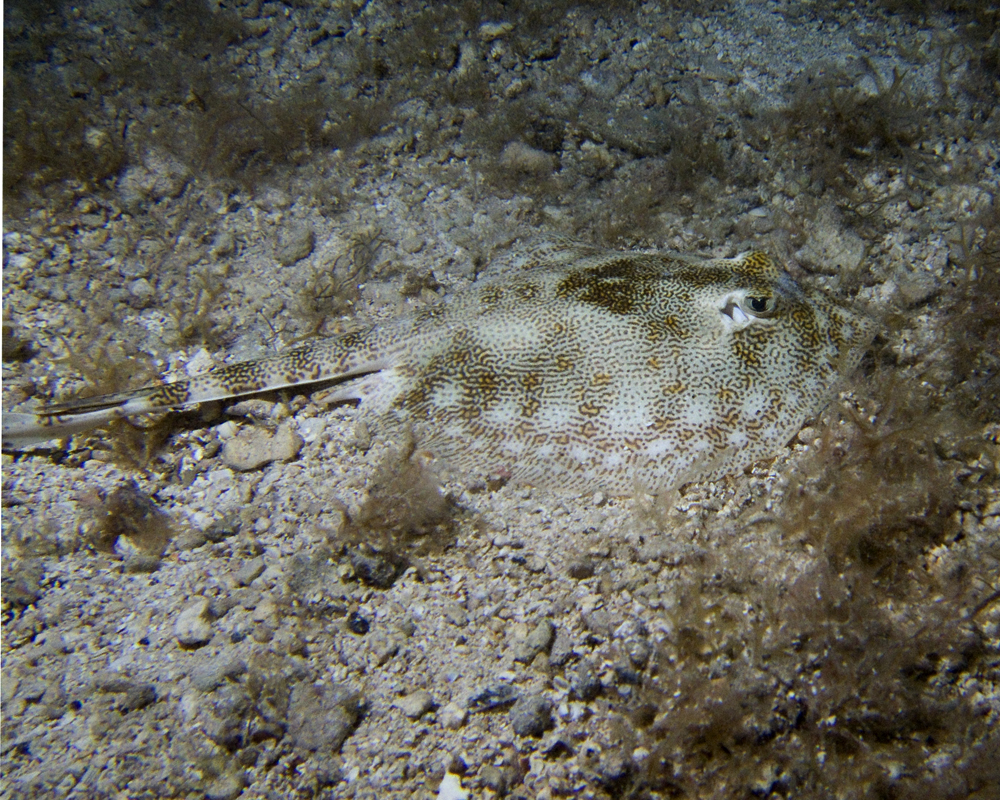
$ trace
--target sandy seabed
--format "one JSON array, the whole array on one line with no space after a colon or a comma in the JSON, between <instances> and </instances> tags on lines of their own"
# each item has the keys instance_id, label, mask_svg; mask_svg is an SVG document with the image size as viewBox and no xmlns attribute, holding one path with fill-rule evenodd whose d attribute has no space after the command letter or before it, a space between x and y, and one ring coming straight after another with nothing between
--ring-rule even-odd
<instances>
[{"instance_id":1,"label":"sandy seabed","mask_svg":"<svg viewBox=\"0 0 1000 800\"><path fill-rule=\"evenodd\" d=\"M997 796L1000 534L997 391L998 268L996 14L984 4L930 4L901 15L884 6L743 2L676 9L664 4L199 3L5 6L4 406L139 386L437 302L488 273L513 241L549 231L603 244L720 256L765 248L799 279L866 305L885 327L861 369L779 455L725 480L621 498L518 486L497 475L451 475L414 455L409 431L352 405L328 406L320 393L289 392L77 438L66 446L3 456L2 798L291 797L773 797L988 798ZM226 452L234 438L247 442L256 465Z\"/></svg>"}]
</instances>

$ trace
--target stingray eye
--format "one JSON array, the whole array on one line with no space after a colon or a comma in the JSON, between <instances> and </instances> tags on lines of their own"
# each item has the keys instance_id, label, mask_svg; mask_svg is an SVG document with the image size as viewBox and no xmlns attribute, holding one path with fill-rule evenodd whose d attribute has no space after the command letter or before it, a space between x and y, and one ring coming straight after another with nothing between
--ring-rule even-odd
<instances>
[{"instance_id":1,"label":"stingray eye","mask_svg":"<svg viewBox=\"0 0 1000 800\"><path fill-rule=\"evenodd\" d=\"M776 303L774 297L747 296L745 300L748 311L755 315L767 315L774 311Z\"/></svg>"}]
</instances>

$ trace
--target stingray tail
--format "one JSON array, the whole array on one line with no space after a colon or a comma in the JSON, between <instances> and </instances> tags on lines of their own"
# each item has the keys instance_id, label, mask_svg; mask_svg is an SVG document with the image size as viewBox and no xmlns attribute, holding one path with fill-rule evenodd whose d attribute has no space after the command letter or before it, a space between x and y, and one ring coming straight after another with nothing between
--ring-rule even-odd
<instances>
[{"instance_id":1,"label":"stingray tail","mask_svg":"<svg viewBox=\"0 0 1000 800\"><path fill-rule=\"evenodd\" d=\"M186 380L47 406L39 410L25 413L4 412L2 416L2 441L4 449L21 449L102 426L116 419L293 386L355 377L379 371L388 365L383 361L372 358L365 332L304 345L270 358L221 366Z\"/></svg>"}]
</instances>

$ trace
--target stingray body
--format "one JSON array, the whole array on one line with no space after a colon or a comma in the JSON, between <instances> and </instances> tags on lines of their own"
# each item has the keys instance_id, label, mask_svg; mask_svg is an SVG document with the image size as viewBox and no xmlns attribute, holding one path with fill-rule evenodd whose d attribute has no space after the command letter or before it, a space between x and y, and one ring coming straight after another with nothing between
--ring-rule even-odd
<instances>
[{"instance_id":1,"label":"stingray body","mask_svg":"<svg viewBox=\"0 0 1000 800\"><path fill-rule=\"evenodd\" d=\"M41 441L96 426L113 418L278 388L341 378L337 399L359 398L380 413L396 413L413 423L423 447L465 474L502 472L521 482L578 491L601 489L615 493L661 490L686 481L717 477L774 454L793 436L806 418L821 410L838 378L856 365L875 332L872 320L822 293L801 288L763 253L749 253L730 259L701 260L675 255L616 252L557 239L520 251L502 275L478 282L447 301L354 334L312 342L271 358L223 366L185 381L47 407L40 412L4 415L5 446Z\"/></svg>"}]
</instances>

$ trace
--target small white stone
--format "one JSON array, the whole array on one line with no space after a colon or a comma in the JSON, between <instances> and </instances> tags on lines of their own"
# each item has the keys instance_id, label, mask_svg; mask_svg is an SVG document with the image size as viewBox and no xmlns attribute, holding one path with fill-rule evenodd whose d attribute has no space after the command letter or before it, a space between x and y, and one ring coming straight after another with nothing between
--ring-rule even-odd
<instances>
[{"instance_id":1,"label":"small white stone","mask_svg":"<svg viewBox=\"0 0 1000 800\"><path fill-rule=\"evenodd\" d=\"M239 431L239 426L236 422L229 420L222 423L216 427L216 431L218 438L222 441L233 438Z\"/></svg>"},{"instance_id":2,"label":"small white stone","mask_svg":"<svg viewBox=\"0 0 1000 800\"><path fill-rule=\"evenodd\" d=\"M462 787L459 776L452 773L446 773L440 785L436 800L468 800L469 795Z\"/></svg>"}]
</instances>

